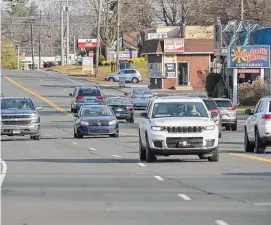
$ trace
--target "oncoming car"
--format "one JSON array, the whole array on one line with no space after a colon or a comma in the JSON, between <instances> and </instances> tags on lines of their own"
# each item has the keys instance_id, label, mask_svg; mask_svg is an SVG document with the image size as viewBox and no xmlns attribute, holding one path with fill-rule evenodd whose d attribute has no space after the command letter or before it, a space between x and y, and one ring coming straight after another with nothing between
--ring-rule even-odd
<instances>
[{"instance_id":1,"label":"oncoming car","mask_svg":"<svg viewBox=\"0 0 271 225\"><path fill-rule=\"evenodd\" d=\"M105 105L94 105L90 106L82 106L79 111L77 116L75 117L74 128L74 138L83 138L84 136L97 135L108 135L111 137L119 137L119 124L114 114L114 113L110 107Z\"/></svg>"},{"instance_id":2,"label":"oncoming car","mask_svg":"<svg viewBox=\"0 0 271 225\"><path fill-rule=\"evenodd\" d=\"M219 130L212 118L217 116L218 112L213 112L209 113L202 99L193 97L175 96L170 96L168 97L154 98L149 104L146 112L141 114L141 120L139 126L139 152L140 160L151 162L155 161L157 156L184 155L198 155L200 159L207 159L210 161L219 161L219 146L218 142Z\"/></svg>"}]
</instances>

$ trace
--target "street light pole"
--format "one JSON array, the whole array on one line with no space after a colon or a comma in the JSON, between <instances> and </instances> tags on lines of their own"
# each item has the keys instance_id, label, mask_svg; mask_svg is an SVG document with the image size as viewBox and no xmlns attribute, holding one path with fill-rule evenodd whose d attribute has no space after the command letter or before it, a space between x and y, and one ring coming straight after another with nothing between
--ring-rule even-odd
<instances>
[{"instance_id":1,"label":"street light pole","mask_svg":"<svg viewBox=\"0 0 271 225\"><path fill-rule=\"evenodd\" d=\"M42 20L41 22L41 16L42 12L40 9L40 20L39 35L39 69L41 69L41 24Z\"/></svg>"},{"instance_id":2,"label":"street light pole","mask_svg":"<svg viewBox=\"0 0 271 225\"><path fill-rule=\"evenodd\" d=\"M69 9L68 2L67 0L66 13L66 65L69 65L69 50L70 46L69 41Z\"/></svg>"},{"instance_id":3,"label":"street light pole","mask_svg":"<svg viewBox=\"0 0 271 225\"><path fill-rule=\"evenodd\" d=\"M245 20L244 19L244 0L241 0L241 21Z\"/></svg>"},{"instance_id":4,"label":"street light pole","mask_svg":"<svg viewBox=\"0 0 271 225\"><path fill-rule=\"evenodd\" d=\"M61 0L61 64L63 67L64 63L64 21L63 16L64 18L63 5L63 0Z\"/></svg>"},{"instance_id":5,"label":"street light pole","mask_svg":"<svg viewBox=\"0 0 271 225\"><path fill-rule=\"evenodd\" d=\"M17 51L17 61L18 59L17 64L17 69L20 70L20 46L19 44L18 44L17 48L18 46Z\"/></svg>"},{"instance_id":6,"label":"street light pole","mask_svg":"<svg viewBox=\"0 0 271 225\"><path fill-rule=\"evenodd\" d=\"M36 69L35 68L34 53L34 47L33 32L33 16L31 16L31 43L32 57L32 70Z\"/></svg>"},{"instance_id":7,"label":"street light pole","mask_svg":"<svg viewBox=\"0 0 271 225\"><path fill-rule=\"evenodd\" d=\"M102 4L102 0L99 0L98 14L97 27L97 37L96 52L96 59L95 74L95 78L99 76L98 69L99 71L99 56L100 40L100 28L101 12Z\"/></svg>"},{"instance_id":8,"label":"street light pole","mask_svg":"<svg viewBox=\"0 0 271 225\"><path fill-rule=\"evenodd\" d=\"M120 4L121 4L120 0L117 0L117 45L116 60L116 70L118 70L119 66L119 59L120 45L119 41L120 31Z\"/></svg>"}]
</instances>

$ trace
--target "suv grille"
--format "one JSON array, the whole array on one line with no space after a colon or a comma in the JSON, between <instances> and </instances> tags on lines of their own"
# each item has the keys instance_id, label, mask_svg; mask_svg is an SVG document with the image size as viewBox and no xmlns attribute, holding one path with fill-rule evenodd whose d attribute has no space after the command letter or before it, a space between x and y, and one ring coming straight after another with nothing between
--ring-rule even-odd
<instances>
[{"instance_id":1,"label":"suv grille","mask_svg":"<svg viewBox=\"0 0 271 225\"><path fill-rule=\"evenodd\" d=\"M31 120L23 120L21 121L3 121L1 122L5 125L29 125L31 122Z\"/></svg>"},{"instance_id":2,"label":"suv grille","mask_svg":"<svg viewBox=\"0 0 271 225\"><path fill-rule=\"evenodd\" d=\"M2 119L20 119L23 118L21 119L31 118L31 115L4 115L3 114Z\"/></svg>"},{"instance_id":3,"label":"suv grille","mask_svg":"<svg viewBox=\"0 0 271 225\"><path fill-rule=\"evenodd\" d=\"M189 137L181 138L177 137L179 138L168 138L166 139L166 143L169 149L170 148L201 148L203 145L203 138L201 137Z\"/></svg>"},{"instance_id":4,"label":"suv grille","mask_svg":"<svg viewBox=\"0 0 271 225\"><path fill-rule=\"evenodd\" d=\"M189 127L185 126L187 127L167 127L168 134L169 133L198 133L202 132L202 127L198 126L187 126Z\"/></svg>"}]
</instances>

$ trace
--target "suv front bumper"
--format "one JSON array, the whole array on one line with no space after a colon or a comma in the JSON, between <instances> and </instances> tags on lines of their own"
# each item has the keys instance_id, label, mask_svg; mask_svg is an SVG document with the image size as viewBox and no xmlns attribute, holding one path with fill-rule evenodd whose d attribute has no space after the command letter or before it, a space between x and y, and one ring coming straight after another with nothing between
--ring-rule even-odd
<instances>
[{"instance_id":1,"label":"suv front bumper","mask_svg":"<svg viewBox=\"0 0 271 225\"><path fill-rule=\"evenodd\" d=\"M32 123L31 125L27 126L13 126L1 125L1 135L12 135L16 136L27 135L35 135L39 134L40 130L40 123Z\"/></svg>"}]
</instances>

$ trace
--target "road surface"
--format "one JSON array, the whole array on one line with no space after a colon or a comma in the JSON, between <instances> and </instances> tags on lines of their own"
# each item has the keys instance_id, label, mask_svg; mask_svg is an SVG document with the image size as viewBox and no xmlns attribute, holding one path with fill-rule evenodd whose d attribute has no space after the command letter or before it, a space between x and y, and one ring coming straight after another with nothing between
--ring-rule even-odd
<instances>
[{"instance_id":1,"label":"road surface","mask_svg":"<svg viewBox=\"0 0 271 225\"><path fill-rule=\"evenodd\" d=\"M6 96L26 96L32 98L36 106L44 107L41 113L42 140L38 141L31 140L27 137L2 137L2 159L7 165L6 172L2 170L2 225L9 225L160 225L271 225L271 151L270 147L265 155L248 154L244 152L243 142L244 124L245 117L240 117L237 132L223 131L220 147L221 154L220 161L216 163L211 163L193 156L159 158L159 162L151 164L141 163L138 159L138 124L140 111L136 111L135 124L121 123L121 133L118 139L105 137L77 139L73 139L73 118L70 112L70 99L68 95L77 85L90 84L86 81L53 72L25 71L2 71L2 92ZM123 96L123 92L107 87L101 87L104 95L108 96L112 95Z\"/></svg>"}]
</instances>

